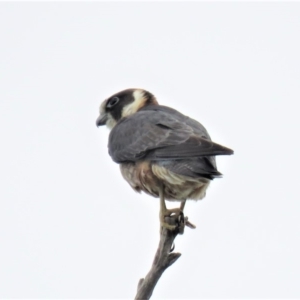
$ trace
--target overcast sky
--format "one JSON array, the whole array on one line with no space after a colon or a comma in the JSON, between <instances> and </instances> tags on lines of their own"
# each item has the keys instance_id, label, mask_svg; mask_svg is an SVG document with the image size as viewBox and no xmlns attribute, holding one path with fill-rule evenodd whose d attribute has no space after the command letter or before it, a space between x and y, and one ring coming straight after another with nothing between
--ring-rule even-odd
<instances>
[{"instance_id":1,"label":"overcast sky","mask_svg":"<svg viewBox=\"0 0 300 300\"><path fill-rule=\"evenodd\" d=\"M186 229L185 234L176 239L176 251L183 253L181 258L165 272L154 292L153 299L246 298L300 297L300 195L299 191L300 13L300 3L204 3L59 3L1 3L0 8L0 153L0 297L43 298L111 298L133 299L138 282L150 269L159 238L159 204L157 199L133 191L121 176L118 165L113 163L107 152L108 129L95 127L99 105L107 97L125 88L138 87L151 91L161 104L168 105L198 120L208 129L213 141L235 150L234 156L217 157L218 169L225 177L213 181L203 201L186 203L186 215L198 226L196 230Z\"/></svg>"}]
</instances>

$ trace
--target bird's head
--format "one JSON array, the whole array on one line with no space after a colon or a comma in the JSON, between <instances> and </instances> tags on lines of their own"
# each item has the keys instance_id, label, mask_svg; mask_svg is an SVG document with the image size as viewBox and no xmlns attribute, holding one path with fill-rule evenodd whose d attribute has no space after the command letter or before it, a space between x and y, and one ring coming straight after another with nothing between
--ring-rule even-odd
<instances>
[{"instance_id":1,"label":"bird's head","mask_svg":"<svg viewBox=\"0 0 300 300\"><path fill-rule=\"evenodd\" d=\"M106 125L111 130L122 118L127 117L135 113L143 107L150 105L157 105L158 103L155 97L149 92L142 89L127 89L113 95L101 103L100 108L100 114L96 121L96 125L99 126Z\"/></svg>"}]
</instances>

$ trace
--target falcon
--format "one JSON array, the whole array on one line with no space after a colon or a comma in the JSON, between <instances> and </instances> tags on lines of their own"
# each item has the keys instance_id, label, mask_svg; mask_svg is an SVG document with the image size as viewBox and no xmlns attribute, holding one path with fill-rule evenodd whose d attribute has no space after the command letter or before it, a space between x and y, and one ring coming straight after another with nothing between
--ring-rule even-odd
<instances>
[{"instance_id":1,"label":"falcon","mask_svg":"<svg viewBox=\"0 0 300 300\"><path fill-rule=\"evenodd\" d=\"M111 96L100 105L100 114L96 121L97 126L106 125L110 130L108 145L108 150L112 160L120 165L121 174L133 189L138 192L142 191L160 200L160 220L161 226L173 231L179 226L167 223L165 217L183 214L184 207L187 200L199 200L204 198L211 180L222 175L217 169L215 155L232 155L234 151L213 142L203 125L174 109L163 105L159 105L154 95L144 89L126 89ZM180 202L180 208L167 209L165 200Z\"/></svg>"}]
</instances>

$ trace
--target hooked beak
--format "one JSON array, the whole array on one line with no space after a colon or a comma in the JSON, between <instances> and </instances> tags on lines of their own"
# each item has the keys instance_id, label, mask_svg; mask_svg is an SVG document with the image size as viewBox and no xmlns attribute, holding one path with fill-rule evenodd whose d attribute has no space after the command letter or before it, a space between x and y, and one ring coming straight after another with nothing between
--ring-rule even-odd
<instances>
[{"instance_id":1,"label":"hooked beak","mask_svg":"<svg viewBox=\"0 0 300 300\"><path fill-rule=\"evenodd\" d=\"M107 119L107 115L106 113L101 115L97 118L96 122L96 126L98 127L101 126L106 125L106 122L108 118Z\"/></svg>"}]
</instances>

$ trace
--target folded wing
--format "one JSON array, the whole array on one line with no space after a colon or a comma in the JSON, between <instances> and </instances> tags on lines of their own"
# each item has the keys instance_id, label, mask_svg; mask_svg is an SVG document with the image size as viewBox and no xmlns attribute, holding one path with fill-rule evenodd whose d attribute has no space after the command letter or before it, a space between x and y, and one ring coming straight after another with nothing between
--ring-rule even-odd
<instances>
[{"instance_id":1,"label":"folded wing","mask_svg":"<svg viewBox=\"0 0 300 300\"><path fill-rule=\"evenodd\" d=\"M113 160L118 163L127 162L135 162L139 160L144 159L155 161L170 160L183 160L195 158L200 158L205 156L226 155L234 154L232 150L211 141L210 137L204 127L198 122L183 115L177 111L167 107L157 105L153 106L149 106L133 115L120 121L113 129L110 134L109 141L109 152Z\"/></svg>"}]
</instances>

